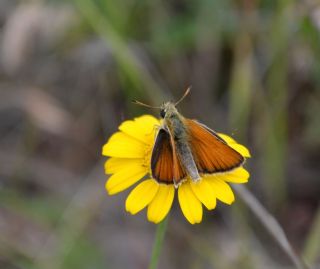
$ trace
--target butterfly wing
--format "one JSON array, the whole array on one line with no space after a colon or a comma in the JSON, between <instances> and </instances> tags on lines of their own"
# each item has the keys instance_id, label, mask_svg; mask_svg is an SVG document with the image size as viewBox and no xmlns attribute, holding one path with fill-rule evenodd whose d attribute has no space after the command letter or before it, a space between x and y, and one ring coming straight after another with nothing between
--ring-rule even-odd
<instances>
[{"instance_id":1,"label":"butterfly wing","mask_svg":"<svg viewBox=\"0 0 320 269\"><path fill-rule=\"evenodd\" d=\"M226 144L227 143L212 130L200 123L194 120L185 119L186 126L188 127L189 138L189 142L196 165L199 173L205 174L209 174L229 171L237 167L241 166L244 162L244 157L239 153Z\"/></svg>"},{"instance_id":2,"label":"butterfly wing","mask_svg":"<svg viewBox=\"0 0 320 269\"><path fill-rule=\"evenodd\" d=\"M157 180L159 183L172 184L178 184L187 176L183 169L175 151L174 143L170 136L169 132L163 128L161 128L158 133L153 149L151 159L151 169L153 178Z\"/></svg>"}]
</instances>

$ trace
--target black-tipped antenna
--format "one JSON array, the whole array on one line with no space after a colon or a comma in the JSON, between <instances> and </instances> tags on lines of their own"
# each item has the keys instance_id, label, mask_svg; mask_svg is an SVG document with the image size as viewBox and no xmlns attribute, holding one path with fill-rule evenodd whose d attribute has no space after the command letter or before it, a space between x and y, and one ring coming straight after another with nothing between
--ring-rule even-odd
<instances>
[{"instance_id":1,"label":"black-tipped antenna","mask_svg":"<svg viewBox=\"0 0 320 269\"><path fill-rule=\"evenodd\" d=\"M183 95L175 104L176 107L188 94L189 94L191 90L191 86L189 86Z\"/></svg>"},{"instance_id":2,"label":"black-tipped antenna","mask_svg":"<svg viewBox=\"0 0 320 269\"><path fill-rule=\"evenodd\" d=\"M132 100L132 103L142 106L150 108L159 109L161 108L159 107L151 106L149 105L136 100Z\"/></svg>"}]
</instances>

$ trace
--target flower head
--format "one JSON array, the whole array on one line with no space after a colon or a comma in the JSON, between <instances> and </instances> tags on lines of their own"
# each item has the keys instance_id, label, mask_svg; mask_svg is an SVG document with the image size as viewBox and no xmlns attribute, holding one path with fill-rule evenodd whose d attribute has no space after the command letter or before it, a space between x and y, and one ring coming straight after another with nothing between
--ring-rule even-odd
<instances>
[{"instance_id":1,"label":"flower head","mask_svg":"<svg viewBox=\"0 0 320 269\"><path fill-rule=\"evenodd\" d=\"M151 156L157 130L160 125L160 121L151 115L143 115L143 116L123 122L119 127L119 131L112 135L109 140L103 147L102 154L109 157L105 164L105 170L106 174L112 174L106 183L106 190L111 195L118 193L132 186L142 179L145 179L134 187L127 198L125 205L128 212L135 215L147 206L147 217L150 222L158 223L163 220L170 210L172 205L176 189L173 184L159 184L151 175ZM229 172L210 175L202 175L201 181L195 182L190 179L185 180L177 189L179 204L184 215L191 224L200 223L202 219L203 211L203 205L209 210L215 209L217 200L230 205L235 200L233 192L228 183L247 183L250 174L241 166ZM225 140L228 145L238 152L244 157L251 157L248 149L227 135L219 134L219 136Z\"/></svg>"}]
</instances>

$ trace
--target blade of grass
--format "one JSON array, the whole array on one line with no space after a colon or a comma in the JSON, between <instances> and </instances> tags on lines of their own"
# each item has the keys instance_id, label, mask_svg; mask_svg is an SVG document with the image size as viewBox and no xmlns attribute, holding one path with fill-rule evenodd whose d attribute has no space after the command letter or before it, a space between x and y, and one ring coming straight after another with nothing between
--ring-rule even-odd
<instances>
[{"instance_id":1,"label":"blade of grass","mask_svg":"<svg viewBox=\"0 0 320 269\"><path fill-rule=\"evenodd\" d=\"M290 38L292 34L291 24L294 19L292 10L293 6L291 0L282 0L277 2L269 31L270 35L269 40L270 45L269 49L271 57L270 60L270 65L267 71L266 77L265 88L266 93L262 102L267 102L267 109L265 112L266 118L265 127L264 146L263 150L264 152L263 173L268 180L268 195L274 209L286 199L287 193L287 188L285 178L285 168L288 134L288 82L289 58L288 49L290 45Z\"/></svg>"},{"instance_id":2,"label":"blade of grass","mask_svg":"<svg viewBox=\"0 0 320 269\"><path fill-rule=\"evenodd\" d=\"M320 239L320 206L319 208L314 219L314 221L311 229L308 235L308 237L305 244L304 252L304 256L307 262L311 265L315 263L320 254L320 243L319 245Z\"/></svg>"},{"instance_id":3,"label":"blade of grass","mask_svg":"<svg viewBox=\"0 0 320 269\"><path fill-rule=\"evenodd\" d=\"M244 32L239 34L236 40L234 49L235 57L234 65L233 66L229 97L230 110L229 115L230 121L230 125L233 128L237 128L237 137L243 139L245 136L248 129L248 125L249 115L251 107L251 100L254 77L252 57L252 44L250 36Z\"/></svg>"},{"instance_id":4,"label":"blade of grass","mask_svg":"<svg viewBox=\"0 0 320 269\"><path fill-rule=\"evenodd\" d=\"M133 53L125 42L109 22L107 18L98 8L94 3L94 1L86 0L73 0L81 13L88 21L94 29L105 41L110 47L119 66L135 88L141 94L147 94L150 99L156 102L164 97L160 88L144 65L134 53Z\"/></svg>"},{"instance_id":5,"label":"blade of grass","mask_svg":"<svg viewBox=\"0 0 320 269\"><path fill-rule=\"evenodd\" d=\"M304 262L294 251L285 234L283 230L276 220L263 206L248 189L243 186L239 185L234 185L233 187L243 201L259 220L261 223L275 240L293 263L297 269L310 269Z\"/></svg>"}]
</instances>

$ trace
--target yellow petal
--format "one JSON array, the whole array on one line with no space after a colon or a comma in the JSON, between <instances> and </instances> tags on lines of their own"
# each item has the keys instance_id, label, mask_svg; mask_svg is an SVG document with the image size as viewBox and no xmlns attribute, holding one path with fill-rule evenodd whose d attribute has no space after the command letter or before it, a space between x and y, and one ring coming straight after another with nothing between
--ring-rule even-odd
<instances>
[{"instance_id":1,"label":"yellow petal","mask_svg":"<svg viewBox=\"0 0 320 269\"><path fill-rule=\"evenodd\" d=\"M237 143L233 138L227 135L222 133L218 133L219 136L228 144Z\"/></svg>"},{"instance_id":2,"label":"yellow petal","mask_svg":"<svg viewBox=\"0 0 320 269\"><path fill-rule=\"evenodd\" d=\"M229 205L233 203L235 199L233 192L230 186L225 182L216 176L207 176L209 177L205 177L205 178L211 185L215 191L216 197L221 201Z\"/></svg>"},{"instance_id":3,"label":"yellow petal","mask_svg":"<svg viewBox=\"0 0 320 269\"><path fill-rule=\"evenodd\" d=\"M217 174L216 177L220 178L221 180L233 183L244 183L248 182L249 176L249 172L242 167L240 167L238 168L233 170L233 171L221 174Z\"/></svg>"},{"instance_id":4,"label":"yellow petal","mask_svg":"<svg viewBox=\"0 0 320 269\"><path fill-rule=\"evenodd\" d=\"M148 207L147 216L148 220L152 222L157 223L161 222L166 216L171 208L174 197L174 187L173 185L169 185L159 184L158 192L156 194L154 198L151 202Z\"/></svg>"},{"instance_id":5,"label":"yellow petal","mask_svg":"<svg viewBox=\"0 0 320 269\"><path fill-rule=\"evenodd\" d=\"M198 198L195 196L191 188L189 181L186 182L181 184L178 189L178 198L181 209L183 213L186 218L191 224L200 223L202 219L202 205Z\"/></svg>"},{"instance_id":6,"label":"yellow petal","mask_svg":"<svg viewBox=\"0 0 320 269\"><path fill-rule=\"evenodd\" d=\"M215 208L216 206L216 199L215 192L211 185L208 181L204 178L197 182L191 182L190 184L193 192L200 201L205 205L207 209L211 210Z\"/></svg>"},{"instance_id":7,"label":"yellow petal","mask_svg":"<svg viewBox=\"0 0 320 269\"><path fill-rule=\"evenodd\" d=\"M106 156L124 158L144 158L145 156L145 145L138 140L126 134L121 132L117 132L111 136L108 142L104 145L102 150L102 154Z\"/></svg>"},{"instance_id":8,"label":"yellow petal","mask_svg":"<svg viewBox=\"0 0 320 269\"><path fill-rule=\"evenodd\" d=\"M144 143L149 144L153 144L155 136L156 127L159 126L159 120L158 120L154 117L150 115L146 115L130 120L123 122L118 129Z\"/></svg>"},{"instance_id":9,"label":"yellow petal","mask_svg":"<svg viewBox=\"0 0 320 269\"><path fill-rule=\"evenodd\" d=\"M114 174L107 180L106 185L106 190L108 191L109 195L112 195L122 191L126 189L137 182L138 181L145 176L148 171L145 167L141 166L131 165L133 166L128 166L124 168L120 171Z\"/></svg>"},{"instance_id":10,"label":"yellow petal","mask_svg":"<svg viewBox=\"0 0 320 269\"><path fill-rule=\"evenodd\" d=\"M139 184L139 185L132 190L126 200L126 210L132 214L136 214L137 213L147 206L153 199L158 191L159 185L154 179L148 179Z\"/></svg>"},{"instance_id":11,"label":"yellow petal","mask_svg":"<svg viewBox=\"0 0 320 269\"><path fill-rule=\"evenodd\" d=\"M239 144L231 137L227 135L222 133L218 133L219 136L232 148L238 152L243 156L250 159L251 155L249 151L244 145L240 144Z\"/></svg>"},{"instance_id":12,"label":"yellow petal","mask_svg":"<svg viewBox=\"0 0 320 269\"><path fill-rule=\"evenodd\" d=\"M117 158L111 157L113 158L109 158L105 163L105 173L108 174L112 174L120 171L124 169L128 166L132 167L133 166L139 166L139 167L144 165L144 161L143 159L139 159L121 158Z\"/></svg>"},{"instance_id":13,"label":"yellow petal","mask_svg":"<svg viewBox=\"0 0 320 269\"><path fill-rule=\"evenodd\" d=\"M251 155L248 149L244 146L240 144L229 144L229 146L239 153L244 157L249 158L251 157Z\"/></svg>"}]
</instances>

